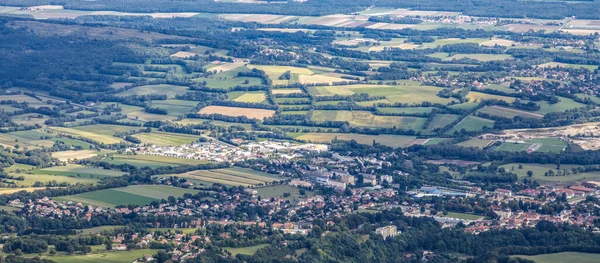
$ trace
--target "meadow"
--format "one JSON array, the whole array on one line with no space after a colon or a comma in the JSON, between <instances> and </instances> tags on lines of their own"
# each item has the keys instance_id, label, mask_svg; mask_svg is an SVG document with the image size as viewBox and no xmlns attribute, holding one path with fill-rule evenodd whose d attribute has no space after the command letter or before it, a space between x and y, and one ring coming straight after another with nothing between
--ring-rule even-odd
<instances>
[{"instance_id":1,"label":"meadow","mask_svg":"<svg viewBox=\"0 0 600 263\"><path fill-rule=\"evenodd\" d=\"M94 141L98 143L111 144L119 143L123 141L121 138L113 137L114 134L120 132L127 132L133 130L140 130L142 127L135 127L118 125L100 124L96 124L94 125L79 126L73 128L59 127L55 127L47 128L47 130L61 134L72 135L70 136L85 138Z\"/></svg>"},{"instance_id":2,"label":"meadow","mask_svg":"<svg viewBox=\"0 0 600 263\"><path fill-rule=\"evenodd\" d=\"M189 91L189 88L185 86L180 86L164 84L154 85L139 86L119 93L116 95L122 97L134 95L144 95L163 94L167 95L167 98L172 99L177 95L181 95Z\"/></svg>"},{"instance_id":3,"label":"meadow","mask_svg":"<svg viewBox=\"0 0 600 263\"><path fill-rule=\"evenodd\" d=\"M435 107L408 107L396 108L388 107L384 107L382 108L378 108L377 110L378 112L396 114L426 114L431 112L434 108Z\"/></svg>"},{"instance_id":4,"label":"meadow","mask_svg":"<svg viewBox=\"0 0 600 263\"><path fill-rule=\"evenodd\" d=\"M474 103L479 102L486 100L493 100L491 99L506 101L504 102L510 103L514 102L517 98L512 97L497 95L495 95L484 93L472 91L467 94L466 98L468 98L470 103Z\"/></svg>"},{"instance_id":5,"label":"meadow","mask_svg":"<svg viewBox=\"0 0 600 263\"><path fill-rule=\"evenodd\" d=\"M203 108L198 112L201 114L219 114L229 116L244 116L249 118L262 119L273 116L276 112L273 110L260 109L252 108L231 107L225 106L208 106Z\"/></svg>"},{"instance_id":6,"label":"meadow","mask_svg":"<svg viewBox=\"0 0 600 263\"><path fill-rule=\"evenodd\" d=\"M428 129L432 130L445 127L456 121L459 117L458 115L450 114L436 114L433 119L429 124L427 128Z\"/></svg>"},{"instance_id":7,"label":"meadow","mask_svg":"<svg viewBox=\"0 0 600 263\"><path fill-rule=\"evenodd\" d=\"M208 162L198 160L181 158L164 156L150 155L141 154L135 155L130 155L116 154L107 158L105 161L112 164L127 164L132 165L138 167L147 167L155 168L165 166L194 165L204 164Z\"/></svg>"},{"instance_id":8,"label":"meadow","mask_svg":"<svg viewBox=\"0 0 600 263\"><path fill-rule=\"evenodd\" d=\"M242 91L234 91L236 92L231 92L227 93L228 100L239 102L254 103L266 103L266 96L265 92L261 91L246 92Z\"/></svg>"},{"instance_id":9,"label":"meadow","mask_svg":"<svg viewBox=\"0 0 600 263\"><path fill-rule=\"evenodd\" d=\"M272 197L282 198L288 200L295 199L303 197L300 193L299 188L288 185L275 185L271 186L256 188L254 189L257 190L259 197L260 195L262 199ZM305 196L311 196L315 194L311 191L306 191ZM284 193L288 193L291 195L284 198Z\"/></svg>"},{"instance_id":10,"label":"meadow","mask_svg":"<svg viewBox=\"0 0 600 263\"><path fill-rule=\"evenodd\" d=\"M310 133L302 133L294 134L294 138L301 141L310 142L328 143L335 139L340 140L354 140L358 143L363 144L370 145L374 142L385 145L393 147L406 147L415 144L420 144L426 141L422 139L418 139L414 136L394 135L368 135L358 134L336 133L324 133L312 132Z\"/></svg>"},{"instance_id":11,"label":"meadow","mask_svg":"<svg viewBox=\"0 0 600 263\"><path fill-rule=\"evenodd\" d=\"M260 244L262 245L258 245L247 247L240 247L236 248L228 247L224 247L223 249L230 252L234 257L238 254L250 255L254 255L259 249L269 246L269 244Z\"/></svg>"},{"instance_id":12,"label":"meadow","mask_svg":"<svg viewBox=\"0 0 600 263\"><path fill-rule=\"evenodd\" d=\"M343 121L348 122L351 126L374 127L397 127L398 129L415 130L422 130L426 119L424 118L405 116L379 116L366 111L327 111L317 110L313 112L311 119L316 122L339 121Z\"/></svg>"},{"instance_id":13,"label":"meadow","mask_svg":"<svg viewBox=\"0 0 600 263\"><path fill-rule=\"evenodd\" d=\"M200 136L188 134L171 133L158 131L153 131L149 133L141 133L133 135L136 138L140 139L142 143L147 144L153 144L163 146L178 146L186 144L190 144L199 140Z\"/></svg>"},{"instance_id":14,"label":"meadow","mask_svg":"<svg viewBox=\"0 0 600 263\"><path fill-rule=\"evenodd\" d=\"M155 107L162 108L167 110L169 115L175 116L184 115L188 113L192 113L192 111L196 106L199 103L195 101L178 100L172 99L174 100L155 100L150 103L150 107Z\"/></svg>"},{"instance_id":15,"label":"meadow","mask_svg":"<svg viewBox=\"0 0 600 263\"><path fill-rule=\"evenodd\" d=\"M589 263L596 263L600 261L600 254L589 253L573 252L560 252L562 253L544 254L531 256L525 255L514 255L511 257L517 257L534 261L537 263L561 263L566 262Z\"/></svg>"},{"instance_id":16,"label":"meadow","mask_svg":"<svg viewBox=\"0 0 600 263\"><path fill-rule=\"evenodd\" d=\"M280 180L277 176L248 169L236 168L225 168L227 169L205 170L198 170L176 175L181 178L191 179L199 183L210 184L217 183L225 185L240 186L245 186L245 187L268 183Z\"/></svg>"},{"instance_id":17,"label":"meadow","mask_svg":"<svg viewBox=\"0 0 600 263\"><path fill-rule=\"evenodd\" d=\"M170 196L180 197L187 193L196 193L197 191L191 189L187 189L160 185L134 185L129 187L114 188L90 192L74 195L55 197L55 201L69 201L107 208L108 207L114 207L120 205L146 205L153 201L164 199L166 199Z\"/></svg>"},{"instance_id":18,"label":"meadow","mask_svg":"<svg viewBox=\"0 0 600 263\"><path fill-rule=\"evenodd\" d=\"M475 139L471 139L466 141L458 143L457 145L465 147L476 147L482 149L494 141L488 140Z\"/></svg>"},{"instance_id":19,"label":"meadow","mask_svg":"<svg viewBox=\"0 0 600 263\"><path fill-rule=\"evenodd\" d=\"M485 127L493 127L495 121L491 120L482 118L474 116L468 116L460 122L454 127L447 132L447 134L451 134L455 131L460 131L463 129L467 131L479 131L483 129Z\"/></svg>"},{"instance_id":20,"label":"meadow","mask_svg":"<svg viewBox=\"0 0 600 263\"><path fill-rule=\"evenodd\" d=\"M315 96L345 95L347 96L364 93L370 96L383 96L387 99L388 103L394 103L398 102L405 103L421 103L426 101L428 102L446 104L455 100L450 98L443 98L436 95L442 88L431 86L422 85L418 82L408 81L400 81L398 85L392 86L384 85L366 84L331 86L324 86L308 87L307 89L309 93Z\"/></svg>"},{"instance_id":21,"label":"meadow","mask_svg":"<svg viewBox=\"0 0 600 263\"><path fill-rule=\"evenodd\" d=\"M124 175L126 173L120 171L89 167L75 164L71 164L66 166L56 166L52 167L33 170L28 173L32 173L30 174L49 175L64 176L69 177L86 178L99 179L107 177L112 177Z\"/></svg>"},{"instance_id":22,"label":"meadow","mask_svg":"<svg viewBox=\"0 0 600 263\"><path fill-rule=\"evenodd\" d=\"M540 138L536 139L528 139L523 142L516 143L514 142L504 142L495 150L504 151L522 151L526 150L531 147L537 152L553 152L558 153L564 150L567 146L567 142L559 138Z\"/></svg>"},{"instance_id":23,"label":"meadow","mask_svg":"<svg viewBox=\"0 0 600 263\"><path fill-rule=\"evenodd\" d=\"M84 255L61 255L51 256L45 257L58 263L98 263L102 262L111 263L130 263L135 261L139 258L142 258L147 255L152 255L156 254L157 250L151 249L139 249L141 250L118 251L105 251L92 253Z\"/></svg>"},{"instance_id":24,"label":"meadow","mask_svg":"<svg viewBox=\"0 0 600 263\"><path fill-rule=\"evenodd\" d=\"M532 178L539 182L552 183L558 183L579 181L592 180L597 180L600 176L600 171L587 172L574 174L571 170L573 168L578 168L578 165L560 165L561 174L563 169L565 169L572 174L564 176L560 175L561 176L544 176L547 171L552 170L557 174L557 164L546 164L524 163L509 163L511 164L501 165L507 170L505 171L510 171L516 174L521 178L528 178L527 171L532 171L533 173ZM523 169L518 169L518 165L522 165Z\"/></svg>"}]
</instances>

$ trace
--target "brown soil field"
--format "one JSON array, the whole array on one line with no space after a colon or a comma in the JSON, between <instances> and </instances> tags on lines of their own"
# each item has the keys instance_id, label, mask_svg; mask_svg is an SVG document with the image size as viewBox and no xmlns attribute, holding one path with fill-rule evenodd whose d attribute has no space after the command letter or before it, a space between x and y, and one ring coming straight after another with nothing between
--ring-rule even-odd
<instances>
[{"instance_id":1,"label":"brown soil field","mask_svg":"<svg viewBox=\"0 0 600 263\"><path fill-rule=\"evenodd\" d=\"M198 112L201 114L219 114L229 116L245 116L249 118L262 119L273 116L276 112L273 110L260 109L248 108L232 107L222 106L208 106L203 108Z\"/></svg>"}]
</instances>

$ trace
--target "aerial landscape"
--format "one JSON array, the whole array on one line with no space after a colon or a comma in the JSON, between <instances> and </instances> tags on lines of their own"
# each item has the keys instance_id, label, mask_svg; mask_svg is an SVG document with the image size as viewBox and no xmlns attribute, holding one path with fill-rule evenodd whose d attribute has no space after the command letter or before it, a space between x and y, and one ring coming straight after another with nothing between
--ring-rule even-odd
<instances>
[{"instance_id":1,"label":"aerial landscape","mask_svg":"<svg viewBox=\"0 0 600 263\"><path fill-rule=\"evenodd\" d=\"M0 263L149 262L301 263L308 262L390 262L517 263L600 262L600 1L588 0L33 0L0 0Z\"/></svg>"}]
</instances>

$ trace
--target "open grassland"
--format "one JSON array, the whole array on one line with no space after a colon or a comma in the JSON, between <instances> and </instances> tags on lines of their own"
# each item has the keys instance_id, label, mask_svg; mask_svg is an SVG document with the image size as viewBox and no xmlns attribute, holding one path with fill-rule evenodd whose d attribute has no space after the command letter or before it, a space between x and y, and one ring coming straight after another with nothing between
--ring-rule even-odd
<instances>
[{"instance_id":1,"label":"open grassland","mask_svg":"<svg viewBox=\"0 0 600 263\"><path fill-rule=\"evenodd\" d=\"M533 151L540 152L553 152L558 153L564 150L567 146L567 142L559 138L540 138L536 139L528 139L522 142L504 142L495 150L504 151L524 151L529 149Z\"/></svg>"},{"instance_id":2,"label":"open grassland","mask_svg":"<svg viewBox=\"0 0 600 263\"><path fill-rule=\"evenodd\" d=\"M49 174L40 173L36 170L22 173L11 173L12 176L17 177L22 177L24 180L11 180L7 179L15 184L20 187L32 187L38 183L46 184L48 183L52 183L52 185L61 184L75 184L79 183L84 184L92 184L97 183L98 179L83 176L79 177L64 176L59 174Z\"/></svg>"},{"instance_id":3,"label":"open grassland","mask_svg":"<svg viewBox=\"0 0 600 263\"><path fill-rule=\"evenodd\" d=\"M112 177L124 175L125 173L120 171L89 167L84 166L80 165L72 164L73 165L61 166L57 166L46 168L33 170L29 172L33 174L48 175L53 175L70 177L85 178L94 178L98 179L108 177Z\"/></svg>"},{"instance_id":4,"label":"open grassland","mask_svg":"<svg viewBox=\"0 0 600 263\"><path fill-rule=\"evenodd\" d=\"M26 125L44 125L45 121L49 119L47 116L41 114L33 113L29 113L25 114L17 115L11 117L11 121L17 124Z\"/></svg>"},{"instance_id":5,"label":"open grassland","mask_svg":"<svg viewBox=\"0 0 600 263\"><path fill-rule=\"evenodd\" d=\"M184 94L189 91L189 88L184 86L180 86L164 84L158 85L149 85L136 87L119 93L118 92L117 96L121 96L142 95L164 94L171 99L175 97L175 95L179 95Z\"/></svg>"},{"instance_id":6,"label":"open grassland","mask_svg":"<svg viewBox=\"0 0 600 263\"><path fill-rule=\"evenodd\" d=\"M233 168L226 168L228 169L202 170L193 171L183 174L179 174L176 176L183 178L190 179L201 182L214 183L236 186L250 186L268 183L280 180L277 176L255 171L249 169Z\"/></svg>"},{"instance_id":7,"label":"open grassland","mask_svg":"<svg viewBox=\"0 0 600 263\"><path fill-rule=\"evenodd\" d=\"M479 112L494 116L497 116L512 119L518 116L524 118L530 118L539 119L544 118L542 114L535 113L517 109L498 106L487 106L479 110Z\"/></svg>"},{"instance_id":8,"label":"open grassland","mask_svg":"<svg viewBox=\"0 0 600 263\"><path fill-rule=\"evenodd\" d=\"M196 193L197 191L191 189L187 189L160 185L135 185L126 187L108 189L67 196L56 197L55 200L60 201L72 201L78 203L89 204L94 206L109 207L113 207L119 205L145 205L156 200L166 199L170 196L180 197L187 193Z\"/></svg>"},{"instance_id":9,"label":"open grassland","mask_svg":"<svg viewBox=\"0 0 600 263\"><path fill-rule=\"evenodd\" d=\"M136 122L143 121L141 122L152 121L165 121L174 119L173 116L178 114L173 114L169 111L169 115L165 115L153 114L145 112L144 108L135 106L127 105L120 103L116 103L110 102L112 103L102 104L101 103L100 108L104 108L108 105L115 105L121 108L121 113L127 115L128 119L123 120L129 122ZM166 101L171 101L170 99Z\"/></svg>"},{"instance_id":10,"label":"open grassland","mask_svg":"<svg viewBox=\"0 0 600 263\"><path fill-rule=\"evenodd\" d=\"M431 130L433 130L437 128L442 128L456 121L459 117L459 115L449 114L436 114L433 119L429 124L427 128Z\"/></svg>"},{"instance_id":11,"label":"open grassland","mask_svg":"<svg viewBox=\"0 0 600 263\"><path fill-rule=\"evenodd\" d=\"M238 77L238 73L243 72L247 72L250 70L244 66L241 66L236 68L226 70L211 76L193 79L194 81L201 82L206 82L207 87L211 88L220 89L225 89L238 86L252 86L261 85L263 81L259 78L253 77Z\"/></svg>"},{"instance_id":12,"label":"open grassland","mask_svg":"<svg viewBox=\"0 0 600 263\"><path fill-rule=\"evenodd\" d=\"M466 141L458 143L457 145L465 147L476 147L482 149L487 146L494 141L490 140L472 139Z\"/></svg>"},{"instance_id":13,"label":"open grassland","mask_svg":"<svg viewBox=\"0 0 600 263\"><path fill-rule=\"evenodd\" d=\"M191 113L194 108L199 103L195 101L177 100L155 100L150 103L150 106L153 107L163 108L167 110L169 115L177 116L186 114Z\"/></svg>"},{"instance_id":14,"label":"open grassland","mask_svg":"<svg viewBox=\"0 0 600 263\"><path fill-rule=\"evenodd\" d=\"M557 67L566 68L583 68L593 71L599 67L596 65L575 64L562 63L558 62L549 62L547 63L546 63L538 65L538 67L547 68L553 68Z\"/></svg>"},{"instance_id":15,"label":"open grassland","mask_svg":"<svg viewBox=\"0 0 600 263\"><path fill-rule=\"evenodd\" d=\"M31 107L37 108L43 106L49 106L46 103L33 97L26 95L19 94L17 95L2 95L0 96L0 100L11 100L19 102L24 102L28 103L28 106Z\"/></svg>"},{"instance_id":16,"label":"open grassland","mask_svg":"<svg viewBox=\"0 0 600 263\"><path fill-rule=\"evenodd\" d=\"M106 251L94 253L83 255L59 255L48 257L47 258L58 263L124 263L130 263L135 261L139 258L142 258L147 255L153 255L157 253L157 250L151 249L139 249L141 250L119 251Z\"/></svg>"},{"instance_id":17,"label":"open grassland","mask_svg":"<svg viewBox=\"0 0 600 263\"><path fill-rule=\"evenodd\" d=\"M431 112L434 108L435 107L408 107L398 108L386 107L384 108L378 108L378 111L383 113L400 114L426 114Z\"/></svg>"},{"instance_id":18,"label":"open grassland","mask_svg":"<svg viewBox=\"0 0 600 263\"><path fill-rule=\"evenodd\" d=\"M300 75L312 76L314 73L311 69L306 68L287 66L260 65L249 65L248 67L251 69L256 68L264 71L271 80L274 85L285 85L290 84L297 83L299 78L297 77ZM285 79L281 80L279 79L286 71L290 71L291 75L292 75L290 80Z\"/></svg>"},{"instance_id":19,"label":"open grassland","mask_svg":"<svg viewBox=\"0 0 600 263\"><path fill-rule=\"evenodd\" d=\"M566 262L589 263L595 263L600 262L600 254L589 253L573 252L563 252L561 253L545 254L532 256L522 255L514 255L511 257L517 257L534 261L537 263L562 263Z\"/></svg>"},{"instance_id":20,"label":"open grassland","mask_svg":"<svg viewBox=\"0 0 600 263\"><path fill-rule=\"evenodd\" d=\"M41 136L51 136L47 133L36 130L29 130L27 131L21 131L4 133L0 133L0 145L7 147L12 147L18 145L21 147L38 148L43 146L50 147L55 143L48 140L42 140Z\"/></svg>"},{"instance_id":21,"label":"open grassland","mask_svg":"<svg viewBox=\"0 0 600 263\"><path fill-rule=\"evenodd\" d=\"M532 171L534 175L531 177L539 182L555 183L591 180L596 180L600 178L600 171L585 172L574 174L571 169L581 167L577 165L560 165L560 170L557 170L557 164L546 164L524 163L509 163L511 164L502 165L506 170L517 174L521 178L528 178L527 171ZM550 170L554 171L555 176L545 176L545 173ZM563 176L563 170L565 170L571 174ZM518 165L522 165L523 169L518 169ZM561 175L556 175L560 172Z\"/></svg>"},{"instance_id":22,"label":"open grassland","mask_svg":"<svg viewBox=\"0 0 600 263\"><path fill-rule=\"evenodd\" d=\"M47 128L49 131L61 134L65 134L77 137L85 138L99 143L112 144L119 143L123 141L121 138L113 137L115 133L141 129L140 127L124 126L120 125L98 124L93 125L80 126L72 128L58 127Z\"/></svg>"},{"instance_id":23,"label":"open grassland","mask_svg":"<svg viewBox=\"0 0 600 263\"><path fill-rule=\"evenodd\" d=\"M238 102L255 103L265 103L266 101L266 94L262 91L245 92L243 91L234 91L236 92L231 92L227 93L228 99L229 100Z\"/></svg>"},{"instance_id":24,"label":"open grassland","mask_svg":"<svg viewBox=\"0 0 600 263\"><path fill-rule=\"evenodd\" d=\"M429 86L424 86L417 82L408 82L402 82L398 85L394 86L367 84L332 86L328 86L308 87L307 89L313 96L321 96L344 95L349 96L355 94L365 93L371 96L385 96L389 103L416 103L429 102L446 104L455 100L453 99L436 96L441 89L439 87Z\"/></svg>"},{"instance_id":25,"label":"open grassland","mask_svg":"<svg viewBox=\"0 0 600 263\"><path fill-rule=\"evenodd\" d=\"M467 94L466 98L468 98L469 102L473 103L480 102L486 100L493 100L491 99L506 101L504 102L510 103L514 102L517 98L512 97L497 95L488 94L484 93L471 91Z\"/></svg>"},{"instance_id":26,"label":"open grassland","mask_svg":"<svg viewBox=\"0 0 600 263\"><path fill-rule=\"evenodd\" d=\"M259 119L261 120L265 118L273 116L276 112L273 110L262 109L248 108L235 107L221 106L208 106L203 108L198 112L201 114L219 114L229 116L245 116L249 118Z\"/></svg>"},{"instance_id":27,"label":"open grassland","mask_svg":"<svg viewBox=\"0 0 600 263\"><path fill-rule=\"evenodd\" d=\"M405 129L422 130L426 119L424 118L405 116L379 116L366 111L324 111L318 110L313 112L312 119L317 122L336 121L343 121L348 122L351 126L374 127L396 127L400 129Z\"/></svg>"},{"instance_id":28,"label":"open grassland","mask_svg":"<svg viewBox=\"0 0 600 263\"><path fill-rule=\"evenodd\" d=\"M414 136L392 135L368 135L358 134L336 133L324 133L312 132L310 133L303 133L295 134L294 138L301 141L312 142L326 143L330 142L335 139L340 140L345 140L347 141L354 140L358 143L362 144L371 145L374 141L377 143L393 147L405 147L416 144L420 144L424 142L424 139L418 139Z\"/></svg>"},{"instance_id":29,"label":"open grassland","mask_svg":"<svg viewBox=\"0 0 600 263\"><path fill-rule=\"evenodd\" d=\"M283 198L287 200L310 196L314 195L314 193L310 191L305 191L305 195L303 196L300 193L299 188L288 185L274 185L270 186L258 188L254 189L257 190L258 194L262 198L268 198L272 197ZM287 198L283 195L287 193L291 194Z\"/></svg>"},{"instance_id":30,"label":"open grassland","mask_svg":"<svg viewBox=\"0 0 600 263\"><path fill-rule=\"evenodd\" d=\"M466 131L479 131L483 129L485 127L493 127L495 121L491 120L482 118L474 116L468 116L460 122L446 133L451 134L455 132L453 131L460 131L463 129Z\"/></svg>"},{"instance_id":31,"label":"open grassland","mask_svg":"<svg viewBox=\"0 0 600 263\"><path fill-rule=\"evenodd\" d=\"M173 157L140 154L136 155L129 155L115 154L114 156L108 157L106 161L112 164L127 164L139 167L143 167L147 166L153 168L165 166L193 165L204 164L208 162L205 161Z\"/></svg>"},{"instance_id":32,"label":"open grassland","mask_svg":"<svg viewBox=\"0 0 600 263\"><path fill-rule=\"evenodd\" d=\"M51 153L52 157L59 159L61 161L65 162L69 160L78 160L90 158L98 155L99 153L98 151L92 150L79 150L81 151L67 150L69 151L65 151L53 152Z\"/></svg>"},{"instance_id":33,"label":"open grassland","mask_svg":"<svg viewBox=\"0 0 600 263\"><path fill-rule=\"evenodd\" d=\"M441 216L467 220L479 220L484 218L484 216L477 215L464 213L448 212L448 214L447 215L443 215Z\"/></svg>"},{"instance_id":34,"label":"open grassland","mask_svg":"<svg viewBox=\"0 0 600 263\"><path fill-rule=\"evenodd\" d=\"M191 143L197 141L200 137L196 135L175 133L163 132L157 131L153 131L149 133L142 133L136 134L133 136L139 139L145 144L153 144L163 146L178 146Z\"/></svg>"},{"instance_id":35,"label":"open grassland","mask_svg":"<svg viewBox=\"0 0 600 263\"><path fill-rule=\"evenodd\" d=\"M545 114L555 112L561 112L572 109L582 107L586 106L585 105L575 101L573 99L562 97L558 97L560 101L558 103L552 104L551 104L546 101L536 101L535 103L539 105L540 109L536 112L541 114Z\"/></svg>"},{"instance_id":36,"label":"open grassland","mask_svg":"<svg viewBox=\"0 0 600 263\"><path fill-rule=\"evenodd\" d=\"M444 52L438 52L440 53L436 53L429 55L430 57L439 58L443 60L444 61L448 61L464 59L470 59L487 62L488 61L503 60L510 59L514 58L512 56L504 54L456 54L452 55L448 53Z\"/></svg>"},{"instance_id":37,"label":"open grassland","mask_svg":"<svg viewBox=\"0 0 600 263\"><path fill-rule=\"evenodd\" d=\"M260 249L269 246L269 244L260 244L262 245L258 245L247 247L240 247L236 248L228 247L222 248L225 250L230 252L234 257L238 254L249 255L253 255Z\"/></svg>"}]
</instances>

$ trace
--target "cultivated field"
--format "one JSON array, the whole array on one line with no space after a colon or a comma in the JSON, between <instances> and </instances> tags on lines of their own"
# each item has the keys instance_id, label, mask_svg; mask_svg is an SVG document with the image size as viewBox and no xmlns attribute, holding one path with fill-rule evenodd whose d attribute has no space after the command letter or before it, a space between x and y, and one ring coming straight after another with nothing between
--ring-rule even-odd
<instances>
[{"instance_id":1,"label":"cultivated field","mask_svg":"<svg viewBox=\"0 0 600 263\"><path fill-rule=\"evenodd\" d=\"M483 149L485 147L489 145L494 141L490 140L472 139L466 141L458 143L457 145L465 147L475 147Z\"/></svg>"},{"instance_id":2,"label":"cultivated field","mask_svg":"<svg viewBox=\"0 0 600 263\"><path fill-rule=\"evenodd\" d=\"M75 164L71 164L66 166L57 166L46 168L33 170L27 173L42 175L51 175L71 177L78 178L87 178L98 179L108 177L112 177L124 175L126 173L120 171L89 167L84 166Z\"/></svg>"},{"instance_id":3,"label":"cultivated field","mask_svg":"<svg viewBox=\"0 0 600 263\"><path fill-rule=\"evenodd\" d=\"M179 177L193 180L198 182L207 184L218 183L226 185L243 186L251 186L268 183L279 180L277 176L255 171L247 169L233 168L227 168L229 169L206 170L199 170L177 175Z\"/></svg>"},{"instance_id":4,"label":"cultivated field","mask_svg":"<svg viewBox=\"0 0 600 263\"><path fill-rule=\"evenodd\" d=\"M227 95L228 96L228 100L239 102L254 103L265 103L266 101L266 94L262 91L250 92L237 91L233 92L229 92Z\"/></svg>"},{"instance_id":5,"label":"cultivated field","mask_svg":"<svg viewBox=\"0 0 600 263\"><path fill-rule=\"evenodd\" d=\"M295 139L300 141L313 142L326 143L330 142L335 139L340 140L355 140L356 142L361 144L372 145L373 141L377 143L393 147L405 147L416 144L420 144L424 142L424 139L418 139L414 136L392 135L369 135L357 134L335 133L324 133L312 132L310 133L304 133L296 134Z\"/></svg>"},{"instance_id":6,"label":"cultivated field","mask_svg":"<svg viewBox=\"0 0 600 263\"><path fill-rule=\"evenodd\" d=\"M119 205L145 205L156 200L166 199L170 196L180 197L187 193L196 193L197 191L189 189L180 188L160 185L134 185L126 187L107 189L98 191L88 192L76 195L56 197L54 199L58 201L67 201L80 202L84 204L89 204L94 206L109 207L113 207Z\"/></svg>"},{"instance_id":7,"label":"cultivated field","mask_svg":"<svg viewBox=\"0 0 600 263\"><path fill-rule=\"evenodd\" d=\"M483 129L485 127L493 127L495 121L491 120L482 118L474 116L468 116L460 122L446 133L451 134L455 132L453 131L460 131L463 129L466 131L479 131Z\"/></svg>"},{"instance_id":8,"label":"cultivated field","mask_svg":"<svg viewBox=\"0 0 600 263\"><path fill-rule=\"evenodd\" d=\"M381 116L375 115L370 112L362 111L324 111L318 110L313 112L311 119L317 122L336 121L343 121L347 122L352 126L377 127L396 127L400 129L405 129L422 130L426 119L424 118L405 116Z\"/></svg>"},{"instance_id":9,"label":"cultivated field","mask_svg":"<svg viewBox=\"0 0 600 263\"><path fill-rule=\"evenodd\" d=\"M521 178L528 178L527 171L532 171L534 175L531 177L539 182L555 183L562 182L567 182L591 180L596 180L600 178L600 171L586 172L574 174L571 169L580 167L577 165L561 165L559 170L556 169L558 165L554 164L542 164L520 163L512 163L501 166L507 170L516 174ZM547 171L551 170L556 174L553 176L544 176ZM563 169L570 173L569 175L563 176ZM523 169L518 169L518 165L522 165ZM560 171L561 175L555 175L559 173Z\"/></svg>"},{"instance_id":10,"label":"cultivated field","mask_svg":"<svg viewBox=\"0 0 600 263\"><path fill-rule=\"evenodd\" d=\"M470 100L468 101L472 103L480 102L486 100L493 100L491 99L506 101L504 102L510 103L515 102L516 98L498 95L495 95L472 91L468 93L466 97Z\"/></svg>"},{"instance_id":11,"label":"cultivated field","mask_svg":"<svg viewBox=\"0 0 600 263\"><path fill-rule=\"evenodd\" d=\"M596 263L600 261L600 254L589 253L571 252L561 252L563 253L545 254L532 256L520 255L515 255L511 257L517 257L534 261L537 263L562 263L566 262L589 263Z\"/></svg>"},{"instance_id":12,"label":"cultivated field","mask_svg":"<svg viewBox=\"0 0 600 263\"><path fill-rule=\"evenodd\" d=\"M260 109L250 108L231 107L223 106L208 106L203 108L198 112L201 114L219 114L229 116L245 116L249 118L262 119L273 116L276 112L273 110Z\"/></svg>"},{"instance_id":13,"label":"cultivated field","mask_svg":"<svg viewBox=\"0 0 600 263\"><path fill-rule=\"evenodd\" d=\"M517 116L525 118L529 118L540 119L544 117L542 116L544 115L531 112L510 108L498 106L488 106L479 110L479 112L494 116L497 116L512 119Z\"/></svg>"},{"instance_id":14,"label":"cultivated field","mask_svg":"<svg viewBox=\"0 0 600 263\"><path fill-rule=\"evenodd\" d=\"M98 155L99 152L94 150L82 150L78 151L71 150L67 151L53 152L51 153L52 157L59 159L61 161L65 162L69 160L78 160L90 158Z\"/></svg>"},{"instance_id":15,"label":"cultivated field","mask_svg":"<svg viewBox=\"0 0 600 263\"><path fill-rule=\"evenodd\" d=\"M96 124L94 125L80 126L72 128L59 127L55 127L47 128L47 130L61 134L63 134L89 139L98 143L113 144L122 142L123 140L119 138L112 136L116 133L142 129L139 127L135 127L118 125L100 124Z\"/></svg>"},{"instance_id":16,"label":"cultivated field","mask_svg":"<svg viewBox=\"0 0 600 263\"><path fill-rule=\"evenodd\" d=\"M117 96L121 96L142 95L164 94L171 99L175 97L175 95L180 95L185 93L189 91L189 88L184 86L179 86L164 84L158 85L149 85L136 87L119 93L118 92Z\"/></svg>"},{"instance_id":17,"label":"cultivated field","mask_svg":"<svg viewBox=\"0 0 600 263\"><path fill-rule=\"evenodd\" d=\"M153 131L149 133L141 133L133 135L135 137L141 140L145 144L153 144L163 146L178 146L191 143L197 141L200 137L196 135L163 132L157 131Z\"/></svg>"},{"instance_id":18,"label":"cultivated field","mask_svg":"<svg viewBox=\"0 0 600 263\"><path fill-rule=\"evenodd\" d=\"M150 155L141 154L135 155L128 155L116 154L112 156L107 158L106 161L112 164L127 164L139 167L143 167L148 166L152 168L167 166L192 165L197 165L207 163L207 162L198 160L164 156Z\"/></svg>"},{"instance_id":19,"label":"cultivated field","mask_svg":"<svg viewBox=\"0 0 600 263\"><path fill-rule=\"evenodd\" d=\"M458 115L450 114L436 114L432 121L429 124L427 128L431 130L433 130L437 128L443 128L457 120L459 117Z\"/></svg>"}]
</instances>

